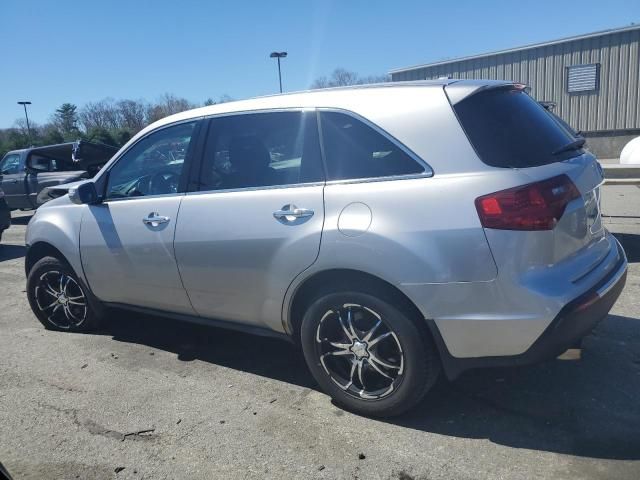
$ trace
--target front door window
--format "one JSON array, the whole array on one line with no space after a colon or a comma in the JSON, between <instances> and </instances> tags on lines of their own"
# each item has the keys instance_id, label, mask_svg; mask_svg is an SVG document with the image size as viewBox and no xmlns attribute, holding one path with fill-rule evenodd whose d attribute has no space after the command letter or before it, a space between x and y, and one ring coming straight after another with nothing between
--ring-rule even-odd
<instances>
[{"instance_id":1,"label":"front door window","mask_svg":"<svg viewBox=\"0 0 640 480\"><path fill-rule=\"evenodd\" d=\"M106 200L112 199L177 193L185 161L196 122L191 122L172 126L162 129L149 135L138 142L122 156L109 172Z\"/></svg>"}]
</instances>

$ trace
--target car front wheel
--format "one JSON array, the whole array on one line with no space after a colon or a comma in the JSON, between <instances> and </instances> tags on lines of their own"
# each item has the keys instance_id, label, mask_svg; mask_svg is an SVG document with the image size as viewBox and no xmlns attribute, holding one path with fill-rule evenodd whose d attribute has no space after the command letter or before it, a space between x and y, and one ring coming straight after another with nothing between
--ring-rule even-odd
<instances>
[{"instance_id":1,"label":"car front wheel","mask_svg":"<svg viewBox=\"0 0 640 480\"><path fill-rule=\"evenodd\" d=\"M435 347L426 330L389 301L384 300L378 295L355 292L336 292L325 294L312 303L304 316L301 327L301 340L305 358L314 377L324 391L330 395L336 403L349 410L369 416L391 416L400 414L416 405L433 385L438 377L440 366Z\"/></svg>"},{"instance_id":2,"label":"car front wheel","mask_svg":"<svg viewBox=\"0 0 640 480\"><path fill-rule=\"evenodd\" d=\"M99 316L90 299L87 291L71 268L65 263L54 257L45 257L38 261L29 272L27 280L27 294L30 305L38 320L48 329L63 331L86 332L95 329L99 323Z\"/></svg>"}]
</instances>

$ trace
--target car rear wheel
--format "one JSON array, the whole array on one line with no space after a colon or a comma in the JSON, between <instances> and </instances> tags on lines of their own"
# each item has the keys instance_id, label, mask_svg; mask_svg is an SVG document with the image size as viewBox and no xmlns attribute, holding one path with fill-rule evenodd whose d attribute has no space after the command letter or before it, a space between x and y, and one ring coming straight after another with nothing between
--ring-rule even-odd
<instances>
[{"instance_id":1,"label":"car rear wheel","mask_svg":"<svg viewBox=\"0 0 640 480\"><path fill-rule=\"evenodd\" d=\"M372 416L391 416L400 414L416 405L437 380L440 366L435 347L427 332L402 311L391 303L371 294L353 291L327 293L313 302L304 316L301 327L301 341L306 361L316 381L340 406L357 413Z\"/></svg>"},{"instance_id":2,"label":"car rear wheel","mask_svg":"<svg viewBox=\"0 0 640 480\"><path fill-rule=\"evenodd\" d=\"M64 262L54 257L45 257L38 261L32 268L28 275L27 282L27 294L30 305L38 320L48 329L62 331L85 332L93 330L98 326L100 317L91 300L88 292L71 268Z\"/></svg>"}]
</instances>

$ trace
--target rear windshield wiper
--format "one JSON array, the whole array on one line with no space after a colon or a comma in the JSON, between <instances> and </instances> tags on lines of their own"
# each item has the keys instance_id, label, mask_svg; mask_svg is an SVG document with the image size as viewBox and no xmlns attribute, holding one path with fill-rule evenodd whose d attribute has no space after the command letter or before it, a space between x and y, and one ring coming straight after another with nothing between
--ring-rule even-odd
<instances>
[{"instance_id":1,"label":"rear windshield wiper","mask_svg":"<svg viewBox=\"0 0 640 480\"><path fill-rule=\"evenodd\" d=\"M584 145L586 141L584 137L577 137L575 140L563 146L552 152L552 155L556 155L565 152L581 149Z\"/></svg>"}]
</instances>

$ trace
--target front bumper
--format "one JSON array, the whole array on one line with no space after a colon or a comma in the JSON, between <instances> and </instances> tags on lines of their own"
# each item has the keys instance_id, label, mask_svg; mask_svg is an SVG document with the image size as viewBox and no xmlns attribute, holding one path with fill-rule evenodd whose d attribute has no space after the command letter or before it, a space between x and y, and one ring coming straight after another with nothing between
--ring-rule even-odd
<instances>
[{"instance_id":1,"label":"front bumper","mask_svg":"<svg viewBox=\"0 0 640 480\"><path fill-rule=\"evenodd\" d=\"M449 352L443 339L434 321L427 322L429 326L439 350L444 370L447 376L451 380L459 376L463 371L476 368L517 366L533 364L556 357L568 349L576 345L584 336L588 335L599 322L604 319L615 303L623 289L626 282L627 270L627 261L622 247L616 242L620 254L618 262L609 274L587 291L570 302L563 308L536 341L522 355L462 358L452 356Z\"/></svg>"}]
</instances>

